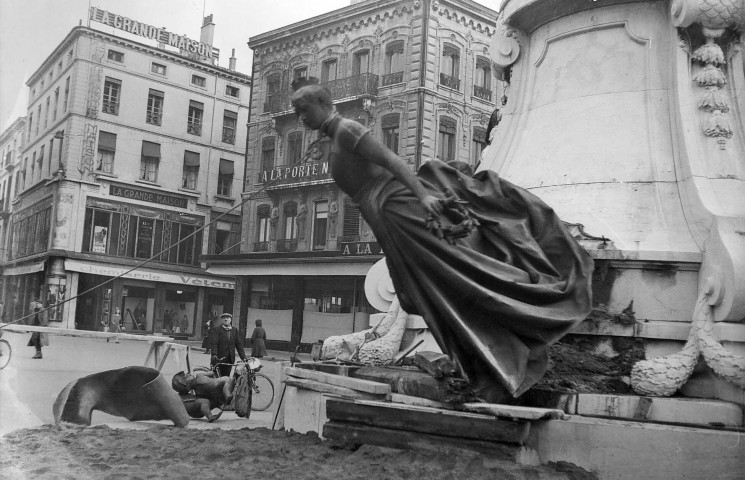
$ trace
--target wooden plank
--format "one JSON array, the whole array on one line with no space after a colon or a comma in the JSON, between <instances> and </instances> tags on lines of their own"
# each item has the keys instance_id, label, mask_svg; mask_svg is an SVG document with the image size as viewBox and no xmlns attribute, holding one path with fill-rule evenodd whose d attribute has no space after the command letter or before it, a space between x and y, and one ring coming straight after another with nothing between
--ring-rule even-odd
<instances>
[{"instance_id":1,"label":"wooden plank","mask_svg":"<svg viewBox=\"0 0 745 480\"><path fill-rule=\"evenodd\" d=\"M386 384L350 377L303 369L291 367L285 367L285 371L288 376L310 380L355 390L371 394L386 395L391 393L391 387Z\"/></svg>"},{"instance_id":2,"label":"wooden plank","mask_svg":"<svg viewBox=\"0 0 745 480\"><path fill-rule=\"evenodd\" d=\"M162 357L155 368L159 371L161 371L164 364L167 359L172 347L170 343L169 343L165 345L165 350L163 353Z\"/></svg>"},{"instance_id":3,"label":"wooden plank","mask_svg":"<svg viewBox=\"0 0 745 480\"><path fill-rule=\"evenodd\" d=\"M424 398L395 393L391 393L391 402L395 403L399 403L412 406L417 406L446 409L453 409L455 405L447 403L435 401Z\"/></svg>"},{"instance_id":4,"label":"wooden plank","mask_svg":"<svg viewBox=\"0 0 745 480\"><path fill-rule=\"evenodd\" d=\"M491 457L496 456L516 462L521 446L481 441L470 439L459 439L455 443L452 437L446 437L421 433L344 423L331 422L325 423L323 430L323 437L336 443L347 446L366 444L398 449L437 454L453 458L457 457L464 450L472 450Z\"/></svg>"},{"instance_id":5,"label":"wooden plank","mask_svg":"<svg viewBox=\"0 0 745 480\"><path fill-rule=\"evenodd\" d=\"M381 395L377 396L373 394L369 394L344 387L337 386L322 382L311 380L290 377L288 376L283 382L288 386L292 386L297 388L309 390L317 392L335 395L351 398L367 399L385 397L385 395Z\"/></svg>"},{"instance_id":6,"label":"wooden plank","mask_svg":"<svg viewBox=\"0 0 745 480\"><path fill-rule=\"evenodd\" d=\"M460 388L462 380L451 377L437 379L416 367L379 367L369 366L358 369L350 375L355 378L386 383L391 386L393 392L416 397L426 398L430 400L441 402L459 403L472 400L465 390Z\"/></svg>"},{"instance_id":7,"label":"wooden plank","mask_svg":"<svg viewBox=\"0 0 745 480\"><path fill-rule=\"evenodd\" d=\"M153 363L154 365L157 361L157 354L158 348L156 342L152 342L148 351L144 364L147 367L151 360L151 358L153 359Z\"/></svg>"},{"instance_id":8,"label":"wooden plank","mask_svg":"<svg viewBox=\"0 0 745 480\"><path fill-rule=\"evenodd\" d=\"M372 401L351 401L329 398L326 404L326 414L329 419L336 422L344 422L402 431L423 433L462 439L467 438L483 441L511 443L522 444L527 438L530 426L529 422L510 421L498 419L491 416L471 413Z\"/></svg>"},{"instance_id":9,"label":"wooden plank","mask_svg":"<svg viewBox=\"0 0 745 480\"><path fill-rule=\"evenodd\" d=\"M564 420L568 418L564 411L557 409L550 409L516 406L499 404L477 403L465 403L460 406L467 411L491 414L498 417L507 417L515 419L528 420L536 420L555 419Z\"/></svg>"},{"instance_id":10,"label":"wooden plank","mask_svg":"<svg viewBox=\"0 0 745 480\"><path fill-rule=\"evenodd\" d=\"M429 351L422 352L417 352L414 357L414 364L426 372L438 379L439 379L445 376L452 376L456 369L455 365L449 357L443 354Z\"/></svg>"}]
</instances>

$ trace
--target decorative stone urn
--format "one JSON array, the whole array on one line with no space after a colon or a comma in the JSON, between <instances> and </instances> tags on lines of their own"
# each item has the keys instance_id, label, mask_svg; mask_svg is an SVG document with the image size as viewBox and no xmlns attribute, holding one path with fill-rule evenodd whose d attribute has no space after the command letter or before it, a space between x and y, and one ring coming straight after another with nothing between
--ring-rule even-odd
<instances>
[{"instance_id":1,"label":"decorative stone urn","mask_svg":"<svg viewBox=\"0 0 745 480\"><path fill-rule=\"evenodd\" d=\"M745 26L745 0L503 0L492 52L495 71L509 82L501 123L492 133L492 144L484 153L481 167L493 170L506 179L528 189L553 206L562 219L574 225L579 239L595 258L594 303L611 317L622 312L634 318L631 325L584 326L586 333L644 338L647 359L634 366L631 386L643 395L670 395L675 393L745 402L745 74L742 51Z\"/></svg>"}]
</instances>

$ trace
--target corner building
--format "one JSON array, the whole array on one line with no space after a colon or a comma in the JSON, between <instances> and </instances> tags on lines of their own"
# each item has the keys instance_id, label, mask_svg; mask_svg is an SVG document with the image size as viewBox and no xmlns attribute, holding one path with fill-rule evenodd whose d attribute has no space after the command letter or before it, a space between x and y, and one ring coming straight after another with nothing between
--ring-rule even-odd
<instances>
[{"instance_id":1,"label":"corner building","mask_svg":"<svg viewBox=\"0 0 745 480\"><path fill-rule=\"evenodd\" d=\"M354 202L338 189L331 178L328 164L329 140L305 128L295 115L290 103L292 79L314 76L328 87L340 114L368 126L372 134L401 156L414 171L428 159L459 160L475 165L486 143L486 126L502 92L489 60L490 39L494 35L497 12L467 0L442 2L381 0L364 1L248 39L254 54L253 76L256 80L252 91L247 150L247 202L243 208L242 253L229 258L207 257L210 272L221 275L236 275L236 293L242 319L247 319L249 334L255 319L262 318L270 348L309 351L312 344L331 335L351 333L369 327L369 314L378 313L367 301L364 290L365 274L384 255Z\"/></svg>"},{"instance_id":2,"label":"corner building","mask_svg":"<svg viewBox=\"0 0 745 480\"><path fill-rule=\"evenodd\" d=\"M229 69L216 65L217 50L211 46L214 25L208 16L202 27L200 42L188 41L199 48L180 49L142 37L142 23L94 8L90 9L92 24L110 24L121 36L82 26L74 28L26 82L30 90L25 145L17 169L10 227L4 297L14 310L6 319L18 318L28 313L30 300L38 298L47 306L69 299L49 314L53 326L98 331L119 307L128 333L160 333L200 338L204 322L213 315L233 310L234 278L206 274L201 255L237 252L240 239L240 216L238 208L202 231L198 230L240 203L243 177L251 77L234 71L235 59L231 57ZM153 260L135 269L143 260Z\"/></svg>"}]
</instances>

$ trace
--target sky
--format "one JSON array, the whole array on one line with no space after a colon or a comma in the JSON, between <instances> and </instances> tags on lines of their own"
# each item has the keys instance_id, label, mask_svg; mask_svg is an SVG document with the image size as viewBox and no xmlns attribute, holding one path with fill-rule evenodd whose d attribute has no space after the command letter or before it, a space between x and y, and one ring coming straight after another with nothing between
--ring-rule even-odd
<instances>
[{"instance_id":1,"label":"sky","mask_svg":"<svg viewBox=\"0 0 745 480\"><path fill-rule=\"evenodd\" d=\"M25 82L54 49L78 23L87 24L89 5L151 25L198 40L203 17L212 13L215 30L213 46L220 50L219 66L227 67L231 52L235 48L237 61L236 70L251 75L252 53L247 44L250 37L350 5L350 0L129 0L125 2L120 0L0 0L0 134L18 117L26 114L28 91ZM91 27L126 37L126 33L96 22L91 22ZM499 0L480 0L477 2L495 10ZM145 43L154 42L138 36L137 41Z\"/></svg>"}]
</instances>

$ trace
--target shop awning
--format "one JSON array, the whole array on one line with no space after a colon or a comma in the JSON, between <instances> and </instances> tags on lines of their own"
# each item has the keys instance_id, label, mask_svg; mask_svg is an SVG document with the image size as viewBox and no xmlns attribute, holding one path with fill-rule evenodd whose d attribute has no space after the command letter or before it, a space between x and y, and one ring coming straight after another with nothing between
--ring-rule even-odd
<instances>
[{"instance_id":1,"label":"shop awning","mask_svg":"<svg viewBox=\"0 0 745 480\"><path fill-rule=\"evenodd\" d=\"M147 141L142 141L142 155L147 157L151 157L160 158L160 144Z\"/></svg>"},{"instance_id":2,"label":"shop awning","mask_svg":"<svg viewBox=\"0 0 745 480\"><path fill-rule=\"evenodd\" d=\"M5 268L2 272L3 276L21 275L39 272L44 270L45 264L44 261L30 264L16 266Z\"/></svg>"},{"instance_id":3,"label":"shop awning","mask_svg":"<svg viewBox=\"0 0 745 480\"><path fill-rule=\"evenodd\" d=\"M108 132L100 131L99 134L99 147L98 145L99 150L116 151L116 135Z\"/></svg>"},{"instance_id":4,"label":"shop awning","mask_svg":"<svg viewBox=\"0 0 745 480\"><path fill-rule=\"evenodd\" d=\"M219 169L219 173L225 175L230 175L234 174L234 162L229 160L224 159L220 159Z\"/></svg>"},{"instance_id":5,"label":"shop awning","mask_svg":"<svg viewBox=\"0 0 745 480\"><path fill-rule=\"evenodd\" d=\"M279 263L274 263L254 265L215 265L210 267L205 271L209 274L227 276L365 276L377 259L371 259L370 264L364 263L354 263L346 264L334 263L330 264L308 263L295 263L291 264Z\"/></svg>"},{"instance_id":6,"label":"shop awning","mask_svg":"<svg viewBox=\"0 0 745 480\"><path fill-rule=\"evenodd\" d=\"M129 272L131 267L119 265L105 264L68 259L65 262L65 269L69 271L75 271L83 273L112 277L121 276L128 279L132 279L170 283L178 285L199 286L212 288L235 289L235 282L233 278L215 277L185 273L169 272L152 269L139 268Z\"/></svg>"}]
</instances>

